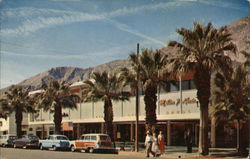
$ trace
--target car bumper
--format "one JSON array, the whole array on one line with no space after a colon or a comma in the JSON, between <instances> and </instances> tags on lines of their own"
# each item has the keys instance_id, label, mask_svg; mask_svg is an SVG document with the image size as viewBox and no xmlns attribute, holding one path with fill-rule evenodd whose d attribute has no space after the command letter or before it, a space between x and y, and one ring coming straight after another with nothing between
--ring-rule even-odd
<instances>
[{"instance_id":1,"label":"car bumper","mask_svg":"<svg viewBox=\"0 0 250 159\"><path fill-rule=\"evenodd\" d=\"M108 153L113 153L117 154L119 152L114 148L94 148L94 152Z\"/></svg>"},{"instance_id":2,"label":"car bumper","mask_svg":"<svg viewBox=\"0 0 250 159\"><path fill-rule=\"evenodd\" d=\"M39 147L39 144L37 143L27 143L26 146L29 147Z\"/></svg>"}]
</instances>

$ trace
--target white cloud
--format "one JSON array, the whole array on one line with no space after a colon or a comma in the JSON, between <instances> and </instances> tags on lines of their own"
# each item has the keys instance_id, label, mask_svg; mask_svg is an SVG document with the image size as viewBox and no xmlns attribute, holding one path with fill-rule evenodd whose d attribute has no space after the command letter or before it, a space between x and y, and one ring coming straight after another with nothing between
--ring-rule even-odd
<instances>
[{"instance_id":1,"label":"white cloud","mask_svg":"<svg viewBox=\"0 0 250 159\"><path fill-rule=\"evenodd\" d=\"M8 51L2 50L1 49L1 53L4 55L5 53L5 55L14 56L19 56L32 58L36 57L34 58L42 58L57 59L85 59L86 57L85 55L73 54L64 55L60 54L60 56L54 53L50 54L28 54L16 53Z\"/></svg>"},{"instance_id":2,"label":"white cloud","mask_svg":"<svg viewBox=\"0 0 250 159\"><path fill-rule=\"evenodd\" d=\"M52 0L50 1L59 2L80 2L82 0Z\"/></svg>"},{"instance_id":3,"label":"white cloud","mask_svg":"<svg viewBox=\"0 0 250 159\"><path fill-rule=\"evenodd\" d=\"M119 29L130 33L143 38L162 45L166 45L161 41L153 38L137 31L130 28L126 25L117 22L110 19L117 17L135 13L147 10L152 10L165 9L170 8L174 6L178 6L183 4L179 2L184 2L197 1L195 0L175 0L177 1L170 2L160 3L152 5L145 5L140 7L130 8L126 8L126 7L109 12L96 14L91 14L73 11L69 11L50 9L23 8L13 9L7 9L2 11L3 16L12 17L19 16L26 17L26 20L19 27L13 28L2 29L1 32L4 35L18 35L22 34L26 35L37 31L44 28L48 28L77 22L94 21L100 20L105 21L113 25ZM30 17L36 15L39 17L31 18ZM45 16L50 15L49 18Z\"/></svg>"},{"instance_id":4,"label":"white cloud","mask_svg":"<svg viewBox=\"0 0 250 159\"><path fill-rule=\"evenodd\" d=\"M132 34L143 38L144 39L151 40L149 41L154 42L158 44L161 44L162 46L166 45L165 43L159 40L146 35L139 32L133 29L129 28L130 27L126 25L110 19L106 19L106 23L107 22L111 24L117 28L119 28L119 29Z\"/></svg>"},{"instance_id":5,"label":"white cloud","mask_svg":"<svg viewBox=\"0 0 250 159\"><path fill-rule=\"evenodd\" d=\"M48 9L38 9L32 8L27 11L27 8L23 8L16 10L5 10L2 12L3 16L27 16L28 19L19 26L16 28L6 29L2 29L2 33L7 35L12 34L25 34L34 32L40 29L45 28L54 27L59 25L63 25L76 22L93 21L98 20L102 20L108 18L112 18L116 17L130 14L134 14L141 11L148 10L166 9L166 8L174 6L179 6L181 1L194 1L192 0L178 0L174 2L159 3L159 4L140 6L142 7L128 8L124 8L109 12L96 14L91 14L79 12L67 11ZM59 16L42 17L42 15L47 14L54 14L59 14ZM35 14L39 15L39 17L31 18L29 18L29 16L33 16Z\"/></svg>"},{"instance_id":6,"label":"white cloud","mask_svg":"<svg viewBox=\"0 0 250 159\"><path fill-rule=\"evenodd\" d=\"M54 15L52 16L69 15L77 13L73 11L62 10L52 9L45 9L29 7L23 7L21 8L3 8L1 11L1 18L7 18L5 19L11 18L15 18L19 17L22 18L27 18L37 16L43 15L44 16L49 16Z\"/></svg>"}]
</instances>

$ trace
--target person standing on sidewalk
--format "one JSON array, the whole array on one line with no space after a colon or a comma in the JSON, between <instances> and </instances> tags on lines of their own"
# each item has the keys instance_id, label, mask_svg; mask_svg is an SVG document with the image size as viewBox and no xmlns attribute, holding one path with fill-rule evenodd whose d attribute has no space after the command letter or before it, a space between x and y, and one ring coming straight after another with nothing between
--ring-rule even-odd
<instances>
[{"instance_id":1,"label":"person standing on sidewalk","mask_svg":"<svg viewBox=\"0 0 250 159\"><path fill-rule=\"evenodd\" d=\"M186 142L187 148L187 153L192 153L192 134L190 129L189 127L185 133L184 137Z\"/></svg>"},{"instance_id":2,"label":"person standing on sidewalk","mask_svg":"<svg viewBox=\"0 0 250 159\"><path fill-rule=\"evenodd\" d=\"M152 150L154 153L157 158L159 155L159 150L158 139L156 133L153 133L153 139Z\"/></svg>"},{"instance_id":3,"label":"person standing on sidewalk","mask_svg":"<svg viewBox=\"0 0 250 159\"><path fill-rule=\"evenodd\" d=\"M155 154L152 150L153 138L149 130L148 132L147 130L146 134L147 134L145 139L146 153L147 156L145 157L149 157L150 156L150 152L155 158Z\"/></svg>"},{"instance_id":4,"label":"person standing on sidewalk","mask_svg":"<svg viewBox=\"0 0 250 159\"><path fill-rule=\"evenodd\" d=\"M158 137L159 149L162 156L164 154L165 146L165 142L164 139L165 141L164 136L162 132L163 131L160 131Z\"/></svg>"}]
</instances>

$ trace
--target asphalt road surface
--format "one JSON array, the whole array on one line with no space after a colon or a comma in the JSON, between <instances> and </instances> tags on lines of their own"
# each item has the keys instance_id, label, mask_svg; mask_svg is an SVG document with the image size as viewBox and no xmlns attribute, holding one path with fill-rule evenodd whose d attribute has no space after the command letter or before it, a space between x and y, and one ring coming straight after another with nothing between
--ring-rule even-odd
<instances>
[{"instance_id":1,"label":"asphalt road surface","mask_svg":"<svg viewBox=\"0 0 250 159\"><path fill-rule=\"evenodd\" d=\"M145 158L144 155L137 156L125 155L110 154L92 153L77 152L63 151L52 151L48 150L30 149L22 149L6 148L2 148L1 146L0 151L0 159L115 159L113 158L120 159L128 159L141 158Z\"/></svg>"}]
</instances>

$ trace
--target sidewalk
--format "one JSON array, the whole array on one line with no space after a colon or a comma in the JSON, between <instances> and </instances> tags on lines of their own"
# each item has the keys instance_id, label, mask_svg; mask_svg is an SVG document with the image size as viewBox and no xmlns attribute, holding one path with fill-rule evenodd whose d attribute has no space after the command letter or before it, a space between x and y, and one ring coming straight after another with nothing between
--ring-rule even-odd
<instances>
[{"instance_id":1,"label":"sidewalk","mask_svg":"<svg viewBox=\"0 0 250 159\"><path fill-rule=\"evenodd\" d=\"M167 146L165 150L165 154L159 157L160 158L189 158L200 159L198 158L215 159L213 158L221 159L219 158L227 159L244 158L244 157L237 156L234 148L210 148L209 151L209 155L207 156L199 156L197 147L194 147L193 149L193 153L186 153L186 147L180 146ZM138 156L144 157L146 156L145 149L140 149L140 151L139 152L123 151L119 151L119 155L136 156L140 157Z\"/></svg>"}]
</instances>

